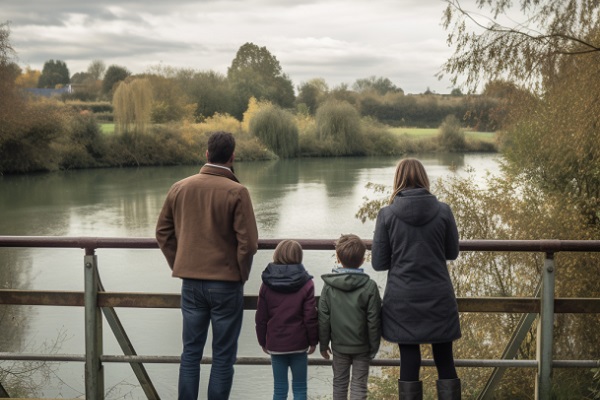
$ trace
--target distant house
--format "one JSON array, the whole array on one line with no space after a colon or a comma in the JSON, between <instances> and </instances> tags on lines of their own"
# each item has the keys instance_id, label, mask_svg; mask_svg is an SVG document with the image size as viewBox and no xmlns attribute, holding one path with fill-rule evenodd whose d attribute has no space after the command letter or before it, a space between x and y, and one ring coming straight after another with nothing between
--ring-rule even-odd
<instances>
[{"instance_id":1,"label":"distant house","mask_svg":"<svg viewBox=\"0 0 600 400\"><path fill-rule=\"evenodd\" d=\"M63 94L71 94L73 91L71 85L67 83L64 87L56 89L44 88L24 88L23 90L27 93L37 96L47 97L49 98L59 96Z\"/></svg>"}]
</instances>

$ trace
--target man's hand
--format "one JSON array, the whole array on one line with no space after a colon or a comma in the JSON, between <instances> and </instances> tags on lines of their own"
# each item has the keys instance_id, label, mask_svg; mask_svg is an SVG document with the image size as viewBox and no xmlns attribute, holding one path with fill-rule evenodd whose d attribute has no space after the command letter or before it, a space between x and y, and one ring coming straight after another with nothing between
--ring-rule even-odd
<instances>
[{"instance_id":1,"label":"man's hand","mask_svg":"<svg viewBox=\"0 0 600 400\"><path fill-rule=\"evenodd\" d=\"M314 346L310 346L308 351L307 354L310 355L314 353L316 348L316 346L312 345Z\"/></svg>"}]
</instances>

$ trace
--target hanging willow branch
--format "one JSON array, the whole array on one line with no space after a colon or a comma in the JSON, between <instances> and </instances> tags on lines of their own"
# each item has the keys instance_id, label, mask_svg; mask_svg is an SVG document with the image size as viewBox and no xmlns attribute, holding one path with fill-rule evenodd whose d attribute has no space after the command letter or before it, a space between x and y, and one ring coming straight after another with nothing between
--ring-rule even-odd
<instances>
[{"instance_id":1,"label":"hanging willow branch","mask_svg":"<svg viewBox=\"0 0 600 400\"><path fill-rule=\"evenodd\" d=\"M438 78L448 74L455 85L460 77L465 79L464 85L472 91L483 81L509 77L515 82L525 84L537 83L552 76L565 57L578 57L600 52L600 3L596 0L520 0L518 10L508 0L477 0L476 4L480 12L467 11L458 0L447 0L447 6L443 20L443 27L450 31L447 41L449 46L454 46L454 54L443 66ZM524 22L514 22L517 14L524 18ZM486 7L489 12L489 17L481 14Z\"/></svg>"}]
</instances>

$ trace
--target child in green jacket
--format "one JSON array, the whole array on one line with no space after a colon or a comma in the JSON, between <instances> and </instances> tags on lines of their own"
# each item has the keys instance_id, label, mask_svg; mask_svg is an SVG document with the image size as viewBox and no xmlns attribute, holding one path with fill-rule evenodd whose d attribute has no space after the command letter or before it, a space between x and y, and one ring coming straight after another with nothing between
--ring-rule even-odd
<instances>
[{"instance_id":1,"label":"child in green jacket","mask_svg":"<svg viewBox=\"0 0 600 400\"><path fill-rule=\"evenodd\" d=\"M336 243L336 256L342 267L334 269L332 273L322 275L325 285L322 291L318 308L320 353L327 360L333 353L333 399L346 399L348 395L348 387L350 386L351 399L366 399L370 360L374 358L379 348L381 333L381 324L380 320L381 300L377 284L359 267L363 264L366 250L364 242L357 235L347 234L340 237ZM350 372L352 368L352 378L350 383Z\"/></svg>"}]
</instances>

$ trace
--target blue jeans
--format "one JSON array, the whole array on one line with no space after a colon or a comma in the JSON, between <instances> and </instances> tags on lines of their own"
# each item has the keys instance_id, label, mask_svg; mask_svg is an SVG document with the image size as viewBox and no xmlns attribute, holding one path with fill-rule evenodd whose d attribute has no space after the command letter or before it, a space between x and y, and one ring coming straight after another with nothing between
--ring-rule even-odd
<instances>
[{"instance_id":1,"label":"blue jeans","mask_svg":"<svg viewBox=\"0 0 600 400\"><path fill-rule=\"evenodd\" d=\"M271 355L271 359L274 381L274 391L273 400L283 400L287 399L289 387L288 382L288 366L292 373L292 390L294 400L307 400L307 353L280 354Z\"/></svg>"},{"instance_id":2,"label":"blue jeans","mask_svg":"<svg viewBox=\"0 0 600 400\"><path fill-rule=\"evenodd\" d=\"M232 384L237 353L237 343L241 329L243 314L243 284L239 282L213 281L204 280L182 279L181 307L183 318L183 348L179 373L178 400L194 400L198 398L200 375L200 365L208 332L209 325L212 324L212 354L213 358L209 382L207 400L225 400L229 398Z\"/></svg>"}]
</instances>

